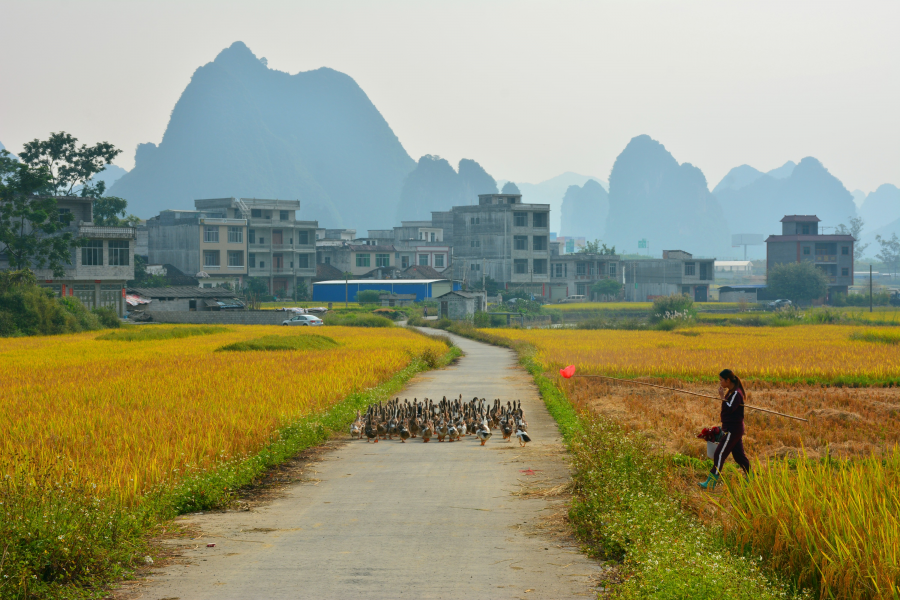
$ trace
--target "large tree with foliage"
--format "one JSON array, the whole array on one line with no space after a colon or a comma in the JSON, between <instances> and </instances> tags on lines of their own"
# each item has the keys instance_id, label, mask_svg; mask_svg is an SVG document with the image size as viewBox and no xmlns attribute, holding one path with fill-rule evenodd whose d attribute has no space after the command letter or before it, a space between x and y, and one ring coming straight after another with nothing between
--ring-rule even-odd
<instances>
[{"instance_id":1,"label":"large tree with foliage","mask_svg":"<svg viewBox=\"0 0 900 600\"><path fill-rule=\"evenodd\" d=\"M623 284L616 279L609 278L598 281L594 284L591 289L593 293L602 296L610 296L617 297L623 288Z\"/></svg>"},{"instance_id":2,"label":"large tree with foliage","mask_svg":"<svg viewBox=\"0 0 900 600\"><path fill-rule=\"evenodd\" d=\"M809 261L804 261L797 263L789 263L777 265L768 272L767 287L771 295L780 298L785 298L799 303L808 302L825 296L828 288L828 279L824 272Z\"/></svg>"},{"instance_id":3,"label":"large tree with foliage","mask_svg":"<svg viewBox=\"0 0 900 600\"><path fill-rule=\"evenodd\" d=\"M91 147L85 145L77 146L77 139L66 133L53 133L47 141L36 140L26 143L18 161L6 151L0 151L0 254L5 254L10 266L15 269L50 268L56 277L64 275L65 265L70 264L70 248L80 243L72 231L65 231L75 218L69 213L59 213L55 196L72 195L75 188L81 184L83 195L101 194L105 188L103 183L91 184L91 178L102 170L120 151L105 141Z\"/></svg>"},{"instance_id":4,"label":"large tree with foliage","mask_svg":"<svg viewBox=\"0 0 900 600\"><path fill-rule=\"evenodd\" d=\"M891 238L884 238L880 235L876 235L876 240L880 246L880 251L876 254L876 258L882 262L890 269L893 275L900 269L900 240L895 232Z\"/></svg>"}]
</instances>

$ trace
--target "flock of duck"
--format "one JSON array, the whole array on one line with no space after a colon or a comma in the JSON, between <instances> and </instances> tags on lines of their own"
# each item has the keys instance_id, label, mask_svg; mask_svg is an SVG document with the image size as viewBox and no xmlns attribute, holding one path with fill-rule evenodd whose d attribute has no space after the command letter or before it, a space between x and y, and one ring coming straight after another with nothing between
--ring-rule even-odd
<instances>
[{"instance_id":1,"label":"flock of duck","mask_svg":"<svg viewBox=\"0 0 900 600\"><path fill-rule=\"evenodd\" d=\"M515 436L522 447L531 440L527 432L527 423L524 419L521 402L507 402L504 407L498 398L490 405L482 398L474 398L466 403L461 396L457 399L449 400L445 397L436 403L426 397L421 402L414 398L411 403L408 399L401 402L399 398L388 402L370 405L364 416L357 410L357 417L350 427L350 433L352 437L378 443L379 438L393 440L396 435L403 444L409 439L420 437L425 444L436 437L439 442L450 442L459 441L467 435L474 435L484 445L493 435L492 430L498 429L505 441Z\"/></svg>"}]
</instances>

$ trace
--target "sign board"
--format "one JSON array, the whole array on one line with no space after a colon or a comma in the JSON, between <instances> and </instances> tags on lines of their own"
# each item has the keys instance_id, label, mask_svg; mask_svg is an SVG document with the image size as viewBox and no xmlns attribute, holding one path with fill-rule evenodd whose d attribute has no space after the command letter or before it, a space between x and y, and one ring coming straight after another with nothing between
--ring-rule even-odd
<instances>
[{"instance_id":1,"label":"sign board","mask_svg":"<svg viewBox=\"0 0 900 600\"><path fill-rule=\"evenodd\" d=\"M762 245L764 242L764 234L732 234L732 246L734 247L748 245Z\"/></svg>"},{"instance_id":2,"label":"sign board","mask_svg":"<svg viewBox=\"0 0 900 600\"><path fill-rule=\"evenodd\" d=\"M638 241L638 248L647 248L648 246L648 241L645 239L643 239Z\"/></svg>"}]
</instances>

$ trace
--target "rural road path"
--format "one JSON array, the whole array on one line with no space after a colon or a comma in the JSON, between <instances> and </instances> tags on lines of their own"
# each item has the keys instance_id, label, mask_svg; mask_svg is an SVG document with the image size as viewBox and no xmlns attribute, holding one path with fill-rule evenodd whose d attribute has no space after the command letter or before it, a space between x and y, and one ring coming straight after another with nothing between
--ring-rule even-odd
<instances>
[{"instance_id":1,"label":"rural road path","mask_svg":"<svg viewBox=\"0 0 900 600\"><path fill-rule=\"evenodd\" d=\"M155 571L120 597L154 600L253 599L455 599L596 597L595 578L601 567L580 553L570 538L548 534L549 515L565 509L558 499L522 496L523 484L546 488L566 481L567 475L558 431L527 372L518 366L514 352L457 337L452 338L467 354L453 366L417 375L400 394L399 398L457 396L521 401L533 443L521 450L516 442L504 442L497 431L484 448L472 435L457 443L383 441L377 444L355 441L338 445L305 468L305 476L315 478L287 486L279 498L250 510L189 515L181 519L201 533L186 545L184 539L168 541L181 546L179 559Z\"/></svg>"}]
</instances>

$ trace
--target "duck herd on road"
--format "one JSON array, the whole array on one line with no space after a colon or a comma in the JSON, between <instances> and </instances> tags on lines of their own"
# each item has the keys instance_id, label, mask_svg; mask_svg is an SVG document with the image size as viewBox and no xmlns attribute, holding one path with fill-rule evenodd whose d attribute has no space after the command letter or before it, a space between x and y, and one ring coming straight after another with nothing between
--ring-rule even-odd
<instances>
[{"instance_id":1,"label":"duck herd on road","mask_svg":"<svg viewBox=\"0 0 900 600\"><path fill-rule=\"evenodd\" d=\"M492 430L498 430L505 441L515 436L522 447L530 440L520 401L503 404L496 398L490 406L484 398L474 398L466 403L461 396L457 399L449 400L445 397L436 403L431 399L401 401L397 398L391 401L370 405L364 416L357 410L357 417L350 427L350 433L353 438L378 443L379 439L392 441L396 436L403 443L412 438L420 437L425 444L435 437L440 442L461 441L465 436L474 435L484 445L493 435Z\"/></svg>"}]
</instances>

